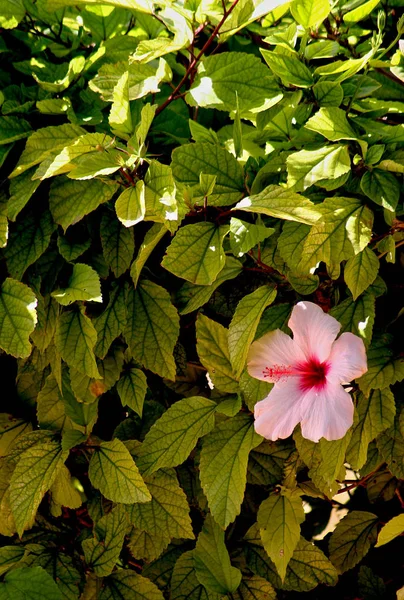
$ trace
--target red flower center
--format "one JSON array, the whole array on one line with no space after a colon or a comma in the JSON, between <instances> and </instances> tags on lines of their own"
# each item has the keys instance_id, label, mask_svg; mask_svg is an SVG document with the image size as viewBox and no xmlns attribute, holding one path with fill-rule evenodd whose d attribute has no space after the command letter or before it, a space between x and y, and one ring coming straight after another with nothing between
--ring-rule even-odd
<instances>
[{"instance_id":1,"label":"red flower center","mask_svg":"<svg viewBox=\"0 0 404 600\"><path fill-rule=\"evenodd\" d=\"M316 357L312 357L309 361L298 366L297 369L299 373L300 382L300 386L302 390L306 391L313 388L322 389L326 384L326 376L329 370L330 366L328 362L320 362Z\"/></svg>"}]
</instances>

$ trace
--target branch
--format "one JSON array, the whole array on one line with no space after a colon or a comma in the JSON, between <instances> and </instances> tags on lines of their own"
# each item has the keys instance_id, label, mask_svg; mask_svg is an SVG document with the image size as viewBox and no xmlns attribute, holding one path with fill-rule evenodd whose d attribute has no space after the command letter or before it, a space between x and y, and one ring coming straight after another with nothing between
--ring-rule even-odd
<instances>
[{"instance_id":1,"label":"branch","mask_svg":"<svg viewBox=\"0 0 404 600\"><path fill-rule=\"evenodd\" d=\"M183 77L179 83L170 95L165 101L165 102L158 107L155 114L156 116L162 112L172 101L176 99L176 95L188 78L191 72L192 72L199 61L213 42L220 29L237 4L238 4L239 0L234 0L228 11L225 11L223 17L215 28L197 56L192 60Z\"/></svg>"}]
</instances>

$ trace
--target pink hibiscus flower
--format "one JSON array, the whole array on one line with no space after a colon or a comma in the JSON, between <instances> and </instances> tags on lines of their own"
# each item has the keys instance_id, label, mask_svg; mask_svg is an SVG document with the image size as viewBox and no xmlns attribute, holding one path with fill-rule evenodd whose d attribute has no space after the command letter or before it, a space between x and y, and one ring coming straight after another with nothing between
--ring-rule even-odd
<instances>
[{"instance_id":1,"label":"pink hibiscus flower","mask_svg":"<svg viewBox=\"0 0 404 600\"><path fill-rule=\"evenodd\" d=\"M323 437L328 440L336 440L343 437L353 422L354 407L350 395L341 385L359 377L368 370L365 349L362 339L351 333L344 333L336 340L341 326L339 322L313 303L304 301L294 307L288 324L293 333L293 339L279 330L268 333L252 344L248 358L248 371L250 375L261 380L275 383L274 387L266 398L255 405L255 431L269 440L289 437L297 424L301 423L302 436L317 443Z\"/></svg>"}]
</instances>

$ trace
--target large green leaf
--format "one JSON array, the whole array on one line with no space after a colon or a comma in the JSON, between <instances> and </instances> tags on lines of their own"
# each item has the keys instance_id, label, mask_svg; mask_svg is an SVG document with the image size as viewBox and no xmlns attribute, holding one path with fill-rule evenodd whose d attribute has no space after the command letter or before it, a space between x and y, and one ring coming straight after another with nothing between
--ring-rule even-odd
<instances>
[{"instance_id":1,"label":"large green leaf","mask_svg":"<svg viewBox=\"0 0 404 600\"><path fill-rule=\"evenodd\" d=\"M120 222L127 228L135 225L144 219L145 213L145 189L143 181L138 181L135 186L128 187L121 193L116 202L115 208L116 210L116 214Z\"/></svg>"},{"instance_id":2,"label":"large green leaf","mask_svg":"<svg viewBox=\"0 0 404 600\"><path fill-rule=\"evenodd\" d=\"M117 385L117 390L123 406L127 406L136 412L142 418L143 405L147 389L147 382L146 377L141 370L133 368L124 372Z\"/></svg>"},{"instance_id":3,"label":"large green leaf","mask_svg":"<svg viewBox=\"0 0 404 600\"><path fill-rule=\"evenodd\" d=\"M283 84L288 86L293 85L297 87L308 88L314 84L313 76L310 70L303 62L299 60L298 56L294 54L283 54L267 51L269 50L261 50L264 59L274 74L281 79Z\"/></svg>"},{"instance_id":4,"label":"large green leaf","mask_svg":"<svg viewBox=\"0 0 404 600\"><path fill-rule=\"evenodd\" d=\"M367 553L372 545L376 543L378 518L372 513L364 511L352 511L340 521L330 539L329 545L330 555L330 560L341 574L342 573L354 567Z\"/></svg>"},{"instance_id":5,"label":"large green leaf","mask_svg":"<svg viewBox=\"0 0 404 600\"><path fill-rule=\"evenodd\" d=\"M179 277L198 285L209 285L214 282L225 264L225 254L223 248L223 238L228 232L228 226L218 227L208 221L184 226L178 232L168 248L166 254L163 259L162 264L166 269Z\"/></svg>"},{"instance_id":6,"label":"large green leaf","mask_svg":"<svg viewBox=\"0 0 404 600\"><path fill-rule=\"evenodd\" d=\"M126 322L126 291L124 286L111 287L109 301L107 306L103 313L96 318L93 322L97 335L97 342L94 350L96 355L100 358L105 357L112 343L117 337L123 333Z\"/></svg>"},{"instance_id":7,"label":"large green leaf","mask_svg":"<svg viewBox=\"0 0 404 600\"><path fill-rule=\"evenodd\" d=\"M212 384L215 387L220 391L230 393L237 392L238 388L238 379L234 373L231 365L228 344L228 330L219 323L210 319L204 315L199 313L196 324L196 330L197 350L200 361L207 370Z\"/></svg>"},{"instance_id":8,"label":"large green leaf","mask_svg":"<svg viewBox=\"0 0 404 600\"><path fill-rule=\"evenodd\" d=\"M99 205L108 201L112 196L116 190L116 184L111 181L107 184L99 180L83 181L73 180L63 177L59 177L54 180L51 186L49 194L49 203L51 212L55 221L62 226L64 230L81 220L84 216L95 210Z\"/></svg>"},{"instance_id":9,"label":"large green leaf","mask_svg":"<svg viewBox=\"0 0 404 600\"><path fill-rule=\"evenodd\" d=\"M56 348L65 362L87 376L99 379L100 375L95 359L94 350L97 338L97 333L91 320L85 315L83 310L77 309L71 311L65 312L59 317L55 335L55 342Z\"/></svg>"},{"instance_id":10,"label":"large green leaf","mask_svg":"<svg viewBox=\"0 0 404 600\"><path fill-rule=\"evenodd\" d=\"M134 100L143 97L149 93L157 93L159 90L159 81L164 77L164 71L154 66L138 63L129 65L126 61L115 64L104 64L98 71L97 75L89 83L90 89L101 94L103 100L112 102L114 99L114 90L124 74L128 71L128 100Z\"/></svg>"},{"instance_id":11,"label":"large green leaf","mask_svg":"<svg viewBox=\"0 0 404 600\"><path fill-rule=\"evenodd\" d=\"M355 132L351 127L347 119L345 111L336 107L321 107L318 112L305 123L305 128L319 133L329 140L331 141L350 140L357 140L357 136Z\"/></svg>"},{"instance_id":12,"label":"large green leaf","mask_svg":"<svg viewBox=\"0 0 404 600\"><path fill-rule=\"evenodd\" d=\"M197 579L194 563L194 551L187 551L180 556L175 564L171 579L171 600L220 600L221 596L205 588Z\"/></svg>"},{"instance_id":13,"label":"large green leaf","mask_svg":"<svg viewBox=\"0 0 404 600\"><path fill-rule=\"evenodd\" d=\"M137 559L145 560L145 561L150 562L158 558L167 547L170 541L170 539L163 532L157 535L153 535L143 530L132 527L128 543L128 546L133 556Z\"/></svg>"},{"instance_id":14,"label":"large green leaf","mask_svg":"<svg viewBox=\"0 0 404 600\"><path fill-rule=\"evenodd\" d=\"M260 533L263 545L266 551L275 564L282 581L284 581L286 573L287 566L300 539L300 525L305 519L302 502L299 494L294 493L284 488L280 493L272 494L265 500L261 504L258 512L257 519L260 529Z\"/></svg>"},{"instance_id":15,"label":"large green leaf","mask_svg":"<svg viewBox=\"0 0 404 600\"><path fill-rule=\"evenodd\" d=\"M275 229L258 224L252 224L233 217L230 221L230 243L233 254L238 257L242 256L261 242L274 233Z\"/></svg>"},{"instance_id":16,"label":"large green leaf","mask_svg":"<svg viewBox=\"0 0 404 600\"><path fill-rule=\"evenodd\" d=\"M154 583L148 579L138 574L133 569L119 569L107 578L103 580L103 586L99 595L99 600L121 600L125 598L133 600L163 600L164 598L162 593Z\"/></svg>"},{"instance_id":17,"label":"large green leaf","mask_svg":"<svg viewBox=\"0 0 404 600\"><path fill-rule=\"evenodd\" d=\"M143 480L133 459L124 444L119 439L115 439L109 442L102 442L92 455L89 466L89 477L91 482L95 488L100 490L105 497L115 502L130 504L137 502L149 502L151 498L150 494Z\"/></svg>"},{"instance_id":18,"label":"large green leaf","mask_svg":"<svg viewBox=\"0 0 404 600\"><path fill-rule=\"evenodd\" d=\"M358 379L358 384L362 392L367 396L371 389L382 389L404 379L404 361L401 357L395 358L393 353L388 344L391 339L387 336L382 336L374 340L368 351L368 371Z\"/></svg>"},{"instance_id":19,"label":"large green leaf","mask_svg":"<svg viewBox=\"0 0 404 600\"><path fill-rule=\"evenodd\" d=\"M62 594L56 583L48 573L42 567L22 567L11 571L5 575L4 581L0 585L0 600L62 600Z\"/></svg>"},{"instance_id":20,"label":"large green leaf","mask_svg":"<svg viewBox=\"0 0 404 600\"><path fill-rule=\"evenodd\" d=\"M278 218L312 225L320 218L321 212L310 200L293 192L278 186L270 185L261 192L257 194L243 199L235 206L235 210L240 210L262 214Z\"/></svg>"},{"instance_id":21,"label":"large green leaf","mask_svg":"<svg viewBox=\"0 0 404 600\"><path fill-rule=\"evenodd\" d=\"M240 52L226 52L208 57L198 66L198 74L186 98L188 103L192 105L223 110L229 112L236 109L236 93L238 99L240 116L246 116L250 112L256 113L266 109L275 104L281 99L283 94L276 84L267 67L255 56Z\"/></svg>"},{"instance_id":22,"label":"large green leaf","mask_svg":"<svg viewBox=\"0 0 404 600\"><path fill-rule=\"evenodd\" d=\"M213 519L210 514L205 519L203 528L198 537L195 549L193 552L194 564L197 578L202 585L214 593L221 594L231 593L235 592L240 584L242 575L240 570L231 565L230 558L224 540L224 532L221 528Z\"/></svg>"},{"instance_id":23,"label":"large green leaf","mask_svg":"<svg viewBox=\"0 0 404 600\"><path fill-rule=\"evenodd\" d=\"M134 292L132 289L129 293L127 311L127 322L125 332L125 337L134 359L146 368L163 377L174 380L176 371L173 353L179 332L179 318L176 310L171 303L169 293L163 288L150 281L142 280Z\"/></svg>"},{"instance_id":24,"label":"large green leaf","mask_svg":"<svg viewBox=\"0 0 404 600\"><path fill-rule=\"evenodd\" d=\"M21 537L24 530L32 527L38 507L46 491L50 488L67 457L67 453L62 451L60 442L49 436L42 439L34 438L33 444L20 454L10 482L10 504L18 533Z\"/></svg>"},{"instance_id":25,"label":"large green leaf","mask_svg":"<svg viewBox=\"0 0 404 600\"><path fill-rule=\"evenodd\" d=\"M294 0L291 4L291 11L292 15L300 25L307 29L313 27L318 27L328 15L331 9L329 0Z\"/></svg>"},{"instance_id":26,"label":"large green leaf","mask_svg":"<svg viewBox=\"0 0 404 600\"><path fill-rule=\"evenodd\" d=\"M210 432L215 424L214 414L217 406L215 402L198 396L182 399L172 405L156 422L148 432L138 453L138 462L143 474L148 475L163 467L174 467L185 461L196 444L199 438Z\"/></svg>"},{"instance_id":27,"label":"large green leaf","mask_svg":"<svg viewBox=\"0 0 404 600\"><path fill-rule=\"evenodd\" d=\"M0 414L0 457L6 456L14 441L22 434L31 431L32 427L31 424L23 420L12 417L12 415L5 413Z\"/></svg>"},{"instance_id":28,"label":"large green leaf","mask_svg":"<svg viewBox=\"0 0 404 600\"><path fill-rule=\"evenodd\" d=\"M109 117L109 124L113 133L127 140L133 132L133 127L132 118L130 110L129 97L129 72L125 71L118 81L113 92L113 101Z\"/></svg>"},{"instance_id":29,"label":"large green leaf","mask_svg":"<svg viewBox=\"0 0 404 600\"><path fill-rule=\"evenodd\" d=\"M100 229L101 242L103 249L103 254L106 262L114 273L116 277L120 277L129 268L132 261L134 250L134 243L133 230L123 227L115 217L112 212L105 212L101 220Z\"/></svg>"},{"instance_id":30,"label":"large green leaf","mask_svg":"<svg viewBox=\"0 0 404 600\"><path fill-rule=\"evenodd\" d=\"M36 307L37 301L33 293L29 287L11 278L7 278L2 285L0 292L0 348L12 355L16 357L28 357L31 352L31 345L29 337L35 327L37 319L35 307Z\"/></svg>"},{"instance_id":31,"label":"large green leaf","mask_svg":"<svg viewBox=\"0 0 404 600\"><path fill-rule=\"evenodd\" d=\"M0 145L8 144L17 140L24 138L29 137L32 131L30 124L24 119L19 118L10 116L2 116L0 119Z\"/></svg>"},{"instance_id":32,"label":"large green leaf","mask_svg":"<svg viewBox=\"0 0 404 600\"><path fill-rule=\"evenodd\" d=\"M217 176L214 193L209 196L208 204L214 206L226 206L238 201L242 196L244 186L242 170L234 156L217 145L206 143L192 143L194 144L183 145L175 149L172 154L172 167L174 178L179 182L191 186L196 186L193 191L193 202L203 206L204 196L199 184L200 180L200 173Z\"/></svg>"},{"instance_id":33,"label":"large green leaf","mask_svg":"<svg viewBox=\"0 0 404 600\"><path fill-rule=\"evenodd\" d=\"M361 189L367 196L377 204L390 211L394 212L399 201L400 195L400 186L399 181L396 176L388 172L376 168L366 172L361 179Z\"/></svg>"},{"instance_id":34,"label":"large green leaf","mask_svg":"<svg viewBox=\"0 0 404 600\"><path fill-rule=\"evenodd\" d=\"M200 462L200 478L202 487L207 498L210 510L216 522L224 528L239 514L245 490L248 458L250 451L262 441L262 437L255 433L252 421L245 415L240 415L222 422L209 434L203 438Z\"/></svg>"},{"instance_id":35,"label":"large green leaf","mask_svg":"<svg viewBox=\"0 0 404 600\"><path fill-rule=\"evenodd\" d=\"M287 159L288 181L288 186L293 188L294 191L303 191L317 182L326 179L330 179L334 180L349 172L351 168L350 158L347 145L328 145L316 150L303 150L290 154Z\"/></svg>"},{"instance_id":36,"label":"large green leaf","mask_svg":"<svg viewBox=\"0 0 404 600\"><path fill-rule=\"evenodd\" d=\"M128 522L125 510L122 505L118 505L107 514L97 521L94 531L94 537L85 539L82 544L86 561L93 569L97 576L107 576L111 574L118 560L123 545L124 537L128 529Z\"/></svg>"},{"instance_id":37,"label":"large green leaf","mask_svg":"<svg viewBox=\"0 0 404 600\"><path fill-rule=\"evenodd\" d=\"M352 437L347 452L347 460L352 467L357 470L361 469L367 460L368 448L370 442L386 429L393 426L396 409L393 395L389 388L379 390L371 390L368 397L362 394L359 394L357 405L357 418L354 422Z\"/></svg>"},{"instance_id":38,"label":"large green leaf","mask_svg":"<svg viewBox=\"0 0 404 600\"><path fill-rule=\"evenodd\" d=\"M262 286L250 294L246 295L238 304L229 327L228 341L229 349L229 354L233 370L236 376L240 376L244 368L250 346L254 338L257 327L263 312L275 299L277 293L276 288L269 286Z\"/></svg>"},{"instance_id":39,"label":"large green leaf","mask_svg":"<svg viewBox=\"0 0 404 600\"><path fill-rule=\"evenodd\" d=\"M40 181L32 181L31 178L35 170L34 168L24 172L24 174L10 181L10 197L7 204L7 215L10 220L15 221L18 215L28 202L37 189L40 184Z\"/></svg>"},{"instance_id":40,"label":"large green leaf","mask_svg":"<svg viewBox=\"0 0 404 600\"><path fill-rule=\"evenodd\" d=\"M380 265L380 262L375 253L367 247L364 250L348 260L345 266L344 273L344 278L352 294L354 301L376 280Z\"/></svg>"},{"instance_id":41,"label":"large green leaf","mask_svg":"<svg viewBox=\"0 0 404 600\"><path fill-rule=\"evenodd\" d=\"M163 533L171 538L184 538L193 539L194 535L192 530L188 503L184 492L179 485L175 471L172 469L160 469L160 470L145 478L146 483L152 497L152 500L146 504L134 504L130 509L130 517L133 524L138 528L148 532L153 535L158 535Z\"/></svg>"},{"instance_id":42,"label":"large green leaf","mask_svg":"<svg viewBox=\"0 0 404 600\"><path fill-rule=\"evenodd\" d=\"M52 372L46 379L45 383L41 389L37 396L37 416L40 427L47 429L59 430L60 431L72 425L66 414L64 405L57 381Z\"/></svg>"},{"instance_id":43,"label":"large green leaf","mask_svg":"<svg viewBox=\"0 0 404 600\"><path fill-rule=\"evenodd\" d=\"M76 263L73 267L73 271L71 275L66 288L54 291L51 295L62 305L66 306L76 301L85 301L102 302L101 290L99 277L95 270L86 264Z\"/></svg>"},{"instance_id":44,"label":"large green leaf","mask_svg":"<svg viewBox=\"0 0 404 600\"><path fill-rule=\"evenodd\" d=\"M331 309L330 314L336 318L342 325L341 332L350 332L361 337L364 342L366 347L371 343L373 327L375 316L375 297L370 293L364 293L356 302L350 297Z\"/></svg>"},{"instance_id":45,"label":"large green leaf","mask_svg":"<svg viewBox=\"0 0 404 600\"><path fill-rule=\"evenodd\" d=\"M145 219L164 223L167 228L171 231L175 231L178 225L178 209L176 195L176 187L171 167L160 163L152 159L145 177L145 194L146 212Z\"/></svg>"}]
</instances>

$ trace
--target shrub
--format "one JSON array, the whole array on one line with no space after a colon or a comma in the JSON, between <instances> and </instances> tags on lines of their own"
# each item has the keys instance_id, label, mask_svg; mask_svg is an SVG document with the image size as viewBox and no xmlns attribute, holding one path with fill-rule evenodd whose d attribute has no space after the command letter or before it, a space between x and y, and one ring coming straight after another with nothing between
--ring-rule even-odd
<instances>
[{"instance_id":1,"label":"shrub","mask_svg":"<svg viewBox=\"0 0 404 600\"><path fill-rule=\"evenodd\" d=\"M148 0L2 0L1 7L0 163L4 174L0 203L0 337L2 382L0 428L0 598L186 600L321 598L393 598L402 585L404 442L403 385L403 262L404 76L402 0L379 1L274 0L155 2ZM254 430L254 405L268 395L272 384L252 377L245 366L252 341L277 328L288 334L291 309L300 301L313 302L338 320L342 330L359 336L367 349L368 371L348 387L355 407L354 422L342 439L310 441L297 426L292 437L275 441L265 440Z\"/></svg>"}]
</instances>

